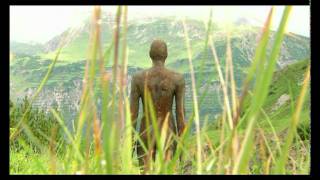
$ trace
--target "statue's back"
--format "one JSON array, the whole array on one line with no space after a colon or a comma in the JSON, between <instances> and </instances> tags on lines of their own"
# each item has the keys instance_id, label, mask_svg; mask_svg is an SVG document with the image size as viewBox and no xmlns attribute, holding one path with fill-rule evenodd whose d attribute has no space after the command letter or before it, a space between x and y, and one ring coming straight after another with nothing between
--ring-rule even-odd
<instances>
[{"instance_id":1,"label":"statue's back","mask_svg":"<svg viewBox=\"0 0 320 180\"><path fill-rule=\"evenodd\" d=\"M153 67L151 68L136 74L134 77L135 78L140 92L143 105L145 105L144 95L145 88L147 88L151 95L153 103L156 113L157 120L159 123L163 122L167 115L169 116L169 125L172 126L174 122L172 114L172 106L175 93L178 82L183 76L170 70L163 68L159 68Z\"/></svg>"}]
</instances>

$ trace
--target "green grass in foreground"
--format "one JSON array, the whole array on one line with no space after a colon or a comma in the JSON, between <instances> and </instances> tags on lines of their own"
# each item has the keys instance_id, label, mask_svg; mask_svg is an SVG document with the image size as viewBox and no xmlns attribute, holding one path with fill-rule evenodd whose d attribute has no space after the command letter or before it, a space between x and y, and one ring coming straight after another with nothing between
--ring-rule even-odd
<instances>
[{"instance_id":1,"label":"green grass in foreground","mask_svg":"<svg viewBox=\"0 0 320 180\"><path fill-rule=\"evenodd\" d=\"M211 24L211 17L206 25L208 32L204 45L212 50L214 66L218 74L223 93L222 102L224 106L223 111L219 119L213 124L206 123L200 127L198 123L199 119L197 98L194 98L194 113L189 119L186 130L181 137L166 137L165 128L159 129L155 123L156 119L150 95L147 90L145 95L147 120L154 129L157 151L155 160L150 160L147 169L142 173L149 174L308 174L310 169L310 145L308 139L304 139L297 133L300 117L305 114L303 105L308 88L310 65L306 68L304 77L300 88L291 87L289 93L292 97L297 91L296 100L290 104L292 111L286 111L288 116L273 119L269 111L264 111L264 106L268 99L279 53L290 11L292 7L286 6L279 27L275 35L275 39L271 46L271 56L266 56L266 50L269 40L270 26L273 14L273 8L271 10L260 37L252 63L248 71L247 78L243 83L242 94L238 96L235 87L232 57L229 38L227 38L226 67L221 69L219 58L216 53L213 37L210 32ZM137 166L137 158L134 154L132 140L139 142L140 138L132 127L130 115L128 96L124 90L125 84L112 81L118 76L122 79L125 74L125 68L128 63L126 58L127 48L127 43L125 38L120 39L120 35L126 38L126 29L127 7L118 7L116 18L116 27L114 31L113 42L109 48L102 48L99 42L101 28L98 22L101 16L100 6L93 9L91 39L88 59L84 75L84 81L79 113L74 125L74 131L70 131L64 123L63 117L54 109L50 111L56 119L68 142L63 148L62 152L56 151L56 147L60 145L53 134L49 137L50 145L44 145L34 133L35 129L30 128L27 117L32 108L28 106L10 135L10 141L18 141L23 150L18 151L11 146L10 153L10 174L17 174L141 174ZM190 72L193 73L192 48L189 43L188 30L188 25L184 23L185 45L188 53ZM60 53L60 48L32 100L37 96L47 81ZM25 132L32 142L41 149L39 154L29 149L28 144L18 138L21 132ZM167 143L177 141L177 150L169 161L164 158ZM104 71L105 60L112 60L114 64L122 65L120 70L114 69L112 74ZM273 121L284 121L286 117L288 121L287 128L282 131L275 130ZM97 113L97 105L95 101L98 95L102 97L102 111L101 118ZM95 94L94 88L97 84L107 90L100 94ZM260 123L261 119L265 119L269 125L270 131L266 131L265 127ZM192 75L193 87L193 97L197 96L196 83ZM197 130L195 134L189 129L194 122ZM99 71L100 79L95 78ZM119 28L122 22L124 28ZM244 99L250 103L244 103ZM252 88L248 84L253 84Z\"/></svg>"}]
</instances>

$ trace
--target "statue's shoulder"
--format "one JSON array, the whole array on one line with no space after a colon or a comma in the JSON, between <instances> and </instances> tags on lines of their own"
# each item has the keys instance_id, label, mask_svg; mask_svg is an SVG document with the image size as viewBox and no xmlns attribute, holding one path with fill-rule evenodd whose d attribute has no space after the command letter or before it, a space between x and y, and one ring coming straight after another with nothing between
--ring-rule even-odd
<instances>
[{"instance_id":1,"label":"statue's shoulder","mask_svg":"<svg viewBox=\"0 0 320 180\"><path fill-rule=\"evenodd\" d=\"M133 74L132 76L132 80L136 80L140 79L144 77L146 73L146 70L143 70L139 71Z\"/></svg>"},{"instance_id":2,"label":"statue's shoulder","mask_svg":"<svg viewBox=\"0 0 320 180\"><path fill-rule=\"evenodd\" d=\"M177 73L176 77L177 77L176 81L178 86L184 86L185 84L185 82L184 75L180 73Z\"/></svg>"},{"instance_id":3,"label":"statue's shoulder","mask_svg":"<svg viewBox=\"0 0 320 180\"><path fill-rule=\"evenodd\" d=\"M184 81L184 77L183 74L179 73L169 69L167 69L168 73L170 73L170 76L174 78L175 81Z\"/></svg>"}]
</instances>

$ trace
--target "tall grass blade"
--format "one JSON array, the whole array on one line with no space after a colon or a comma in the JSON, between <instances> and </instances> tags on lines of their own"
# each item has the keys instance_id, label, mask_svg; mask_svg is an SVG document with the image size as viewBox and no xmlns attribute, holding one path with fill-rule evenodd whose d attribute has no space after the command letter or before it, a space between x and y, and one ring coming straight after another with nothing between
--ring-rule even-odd
<instances>
[{"instance_id":1,"label":"tall grass blade","mask_svg":"<svg viewBox=\"0 0 320 180\"><path fill-rule=\"evenodd\" d=\"M190 72L191 76L192 85L193 101L194 108L195 122L196 130L197 148L197 174L201 174L202 172L202 165L201 148L200 129L200 124L199 115L198 108L199 110L198 104L196 88L196 84L194 75L194 71L192 61L192 57L189 39L188 32L185 22L185 20L182 21L184 32L185 37L185 41L187 48L188 56Z\"/></svg>"},{"instance_id":2,"label":"tall grass blade","mask_svg":"<svg viewBox=\"0 0 320 180\"><path fill-rule=\"evenodd\" d=\"M251 148L253 144L253 129L255 125L256 119L258 116L261 108L264 102L267 95L274 70L281 46L284 35L285 28L287 23L291 7L287 6L284 11L280 24L275 37L275 41L273 45L269 61L266 67L263 71L260 71L260 77L257 77L256 84L254 90L254 97L252 100L249 111L248 120L248 124L243 142L242 141L242 146L234 168L232 173L247 173L248 169L248 162L250 158L251 153L249 153Z\"/></svg>"}]
</instances>

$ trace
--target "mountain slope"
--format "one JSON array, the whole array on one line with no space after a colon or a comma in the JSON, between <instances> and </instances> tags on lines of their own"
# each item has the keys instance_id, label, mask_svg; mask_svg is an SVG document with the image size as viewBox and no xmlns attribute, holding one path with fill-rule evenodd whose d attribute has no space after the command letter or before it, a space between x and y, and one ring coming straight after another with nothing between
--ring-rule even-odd
<instances>
[{"instance_id":1,"label":"mountain slope","mask_svg":"<svg viewBox=\"0 0 320 180\"><path fill-rule=\"evenodd\" d=\"M284 68L275 72L273 78L269 91L268 95L264 104L263 109L268 116L272 123L272 124L277 131L281 131L286 129L290 123L289 122L295 109L296 103L301 91L303 79L308 66L310 65L310 59L305 59L307 60L302 60L296 63L291 64ZM308 125L310 122L310 101L311 103L310 95L310 91L309 89L306 95L301 114L300 119L300 124L304 124ZM266 128L270 128L270 126L265 115L262 113L259 119L259 125ZM249 102L250 97L245 100L245 107L247 107Z\"/></svg>"},{"instance_id":2,"label":"mountain slope","mask_svg":"<svg viewBox=\"0 0 320 180\"><path fill-rule=\"evenodd\" d=\"M128 64L134 66L143 67L147 67L151 65L148 53L150 44L154 38L161 38L167 42L169 54L167 64L174 67L174 63L188 57L185 42L183 27L181 21L175 18L159 18L136 22L134 21L128 23L127 39L128 51ZM260 28L242 24L240 25L235 25L230 37L233 41L232 48L235 57L234 62L241 62L250 63L253 55L257 37L261 29ZM70 63L86 59L89 45L90 29L90 24L88 20L74 32L71 39L63 49L59 59L61 63ZM283 47L281 53L279 66L283 66L292 62L308 57L310 53L309 45L310 41L309 38L292 34L288 34L284 40ZM187 19L186 23L190 40L193 58L196 63L201 60L201 56L205 51L204 46L206 34L205 26L203 22L196 20ZM226 40L226 32L217 24L213 24L212 33L213 33L218 54L224 61ZM113 18L108 16L102 19L102 42L104 48L108 47L112 40L112 36L114 23ZM61 39L69 32L65 31L43 45L43 51L39 54L44 59L53 59L54 55L54 51L57 47ZM273 42L273 32L270 37Z\"/></svg>"},{"instance_id":3,"label":"mountain slope","mask_svg":"<svg viewBox=\"0 0 320 180\"><path fill-rule=\"evenodd\" d=\"M128 87L130 87L130 81L131 75L142 68L146 68L152 65L148 53L150 44L154 38L161 38L167 41L169 54L166 64L168 68L184 74L186 81L186 97L187 115L192 111L191 82L183 29L181 22L173 18L161 18L145 21L147 22L133 22L129 23L127 36L128 48ZM63 50L49 80L46 85L43 92L38 99L39 106L48 107L52 104L57 101L63 106L68 109L77 107L78 99L80 95L89 39L90 27L89 23L86 23L76 31ZM196 80L199 85L199 100L205 93L205 89L208 89L208 94L204 98L201 111L202 116L207 113L216 114L221 110L219 88L219 83L211 49L205 49L205 37L206 33L204 24L196 20L187 20L186 22L190 39L192 54L192 60L194 67ZM57 47L59 43L66 32L54 38L32 53L18 56L19 49L14 46L10 49L11 53L18 55L10 62L10 95L12 99L20 98L25 95L30 95L35 89L43 78L54 55L54 51ZM261 28L245 25L235 26L231 34L231 44L235 78L236 83L239 88L246 73L247 68L250 64L256 45L256 40ZM309 42L309 38L290 34L285 37L283 46L281 51L280 62L278 68L282 68L289 64L309 57L310 53ZM214 23L213 28L215 47L223 70L225 66L226 42L226 34L220 26ZM112 28L114 24L111 17L105 17L102 22L102 41L105 48L112 42ZM110 71L112 63L112 56L105 68ZM271 38L271 45L273 40L273 32Z\"/></svg>"},{"instance_id":4,"label":"mountain slope","mask_svg":"<svg viewBox=\"0 0 320 180\"><path fill-rule=\"evenodd\" d=\"M12 52L16 55L14 56L20 57L28 55L36 55L42 52L43 50L43 45L39 44L24 43L12 41L11 43L10 41L10 52Z\"/></svg>"}]
</instances>

